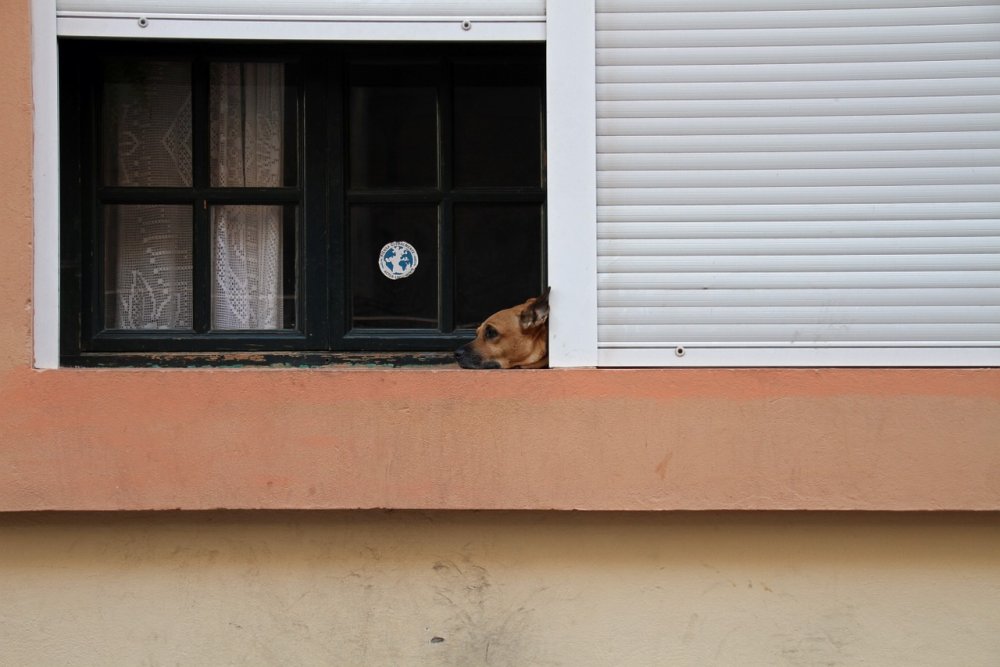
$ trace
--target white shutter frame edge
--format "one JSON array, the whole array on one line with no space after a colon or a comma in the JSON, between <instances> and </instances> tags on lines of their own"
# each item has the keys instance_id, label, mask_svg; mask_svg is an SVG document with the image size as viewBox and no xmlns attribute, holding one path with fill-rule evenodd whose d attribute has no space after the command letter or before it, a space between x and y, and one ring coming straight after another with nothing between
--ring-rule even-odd
<instances>
[{"instance_id":1,"label":"white shutter frame edge","mask_svg":"<svg viewBox=\"0 0 1000 667\"><path fill-rule=\"evenodd\" d=\"M60 232L59 141L57 20L54 0L31 0L31 11L33 132L34 136L33 165L33 290L33 367L39 369L55 369L59 367L60 308Z\"/></svg>"},{"instance_id":2,"label":"white shutter frame edge","mask_svg":"<svg viewBox=\"0 0 1000 667\"><path fill-rule=\"evenodd\" d=\"M545 10L543 0L511 2L440 2L428 1L407 3L319 2L304 0L283 5L273 5L254 0L231 0L227 2L203 3L184 1L169 3L115 0L72 2L61 0L56 2L58 36L151 39L183 38L188 39L314 40L360 41L369 40L414 41L542 41L545 35Z\"/></svg>"},{"instance_id":3,"label":"white shutter frame edge","mask_svg":"<svg viewBox=\"0 0 1000 667\"><path fill-rule=\"evenodd\" d=\"M253 17L148 15L123 17L61 16L57 19L57 34L62 37L157 39L177 39L317 41L543 41L545 37L545 20L531 17L506 17L499 20L492 17L488 20L469 19L469 29L464 28L464 20L447 17L418 18L352 17L346 20L335 17L301 17L282 19L270 16Z\"/></svg>"},{"instance_id":4,"label":"white shutter frame edge","mask_svg":"<svg viewBox=\"0 0 1000 667\"><path fill-rule=\"evenodd\" d=\"M913 347L894 346L890 347L852 347L841 343L836 346L821 346L811 343L800 346L761 347L741 346L714 347L681 345L669 348L642 348L634 345L628 348L601 348L598 354L599 366L610 367L882 367L1000 367L1000 347L956 346L950 342L947 346Z\"/></svg>"},{"instance_id":5,"label":"white shutter frame edge","mask_svg":"<svg viewBox=\"0 0 1000 667\"><path fill-rule=\"evenodd\" d=\"M594 0L547 0L548 19L546 44L547 252L547 270L551 291L552 314L549 325L549 363L551 367L592 367L598 365L597 294L596 113L596 64Z\"/></svg>"}]
</instances>

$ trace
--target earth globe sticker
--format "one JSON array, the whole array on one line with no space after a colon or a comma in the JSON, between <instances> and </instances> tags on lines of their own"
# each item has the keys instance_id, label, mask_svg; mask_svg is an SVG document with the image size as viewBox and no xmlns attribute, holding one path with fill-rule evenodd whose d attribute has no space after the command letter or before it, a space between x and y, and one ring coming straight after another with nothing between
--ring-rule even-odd
<instances>
[{"instance_id":1,"label":"earth globe sticker","mask_svg":"<svg viewBox=\"0 0 1000 667\"><path fill-rule=\"evenodd\" d=\"M403 241L393 241L384 245L380 252L378 262L380 270L388 279L395 280L408 277L413 274L418 264L418 253L412 245Z\"/></svg>"}]
</instances>

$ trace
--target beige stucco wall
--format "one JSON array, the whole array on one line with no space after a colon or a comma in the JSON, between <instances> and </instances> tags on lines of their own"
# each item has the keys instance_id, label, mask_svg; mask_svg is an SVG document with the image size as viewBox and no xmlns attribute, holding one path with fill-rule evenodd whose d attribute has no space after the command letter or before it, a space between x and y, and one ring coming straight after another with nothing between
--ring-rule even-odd
<instances>
[{"instance_id":1,"label":"beige stucco wall","mask_svg":"<svg viewBox=\"0 0 1000 667\"><path fill-rule=\"evenodd\" d=\"M994 514L614 513L297 513L41 514L0 516L0 665L462 665L637 665L906 665L996 665L1000 660L1000 524Z\"/></svg>"}]
</instances>

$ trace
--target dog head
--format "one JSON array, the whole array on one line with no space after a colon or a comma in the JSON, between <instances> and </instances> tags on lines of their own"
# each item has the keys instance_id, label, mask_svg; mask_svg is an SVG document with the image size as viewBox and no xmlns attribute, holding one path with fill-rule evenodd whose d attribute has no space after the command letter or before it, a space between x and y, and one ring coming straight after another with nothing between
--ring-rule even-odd
<instances>
[{"instance_id":1,"label":"dog head","mask_svg":"<svg viewBox=\"0 0 1000 667\"><path fill-rule=\"evenodd\" d=\"M529 299L522 304L494 313L477 328L475 339L457 350L454 354L459 365L464 368L482 369L503 368L545 368L548 364L548 320L549 312L548 295L551 288L547 288L541 296Z\"/></svg>"}]
</instances>

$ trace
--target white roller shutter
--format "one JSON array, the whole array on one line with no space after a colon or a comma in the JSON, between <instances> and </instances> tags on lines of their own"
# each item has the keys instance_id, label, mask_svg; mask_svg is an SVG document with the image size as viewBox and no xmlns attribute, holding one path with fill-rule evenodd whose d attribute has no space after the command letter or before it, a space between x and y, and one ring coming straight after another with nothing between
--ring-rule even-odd
<instances>
[{"instance_id":1,"label":"white roller shutter","mask_svg":"<svg viewBox=\"0 0 1000 667\"><path fill-rule=\"evenodd\" d=\"M689 0L597 0L598 308L600 360L604 365L971 365L1000 363L1000 3L938 0Z\"/></svg>"},{"instance_id":2,"label":"white roller shutter","mask_svg":"<svg viewBox=\"0 0 1000 667\"><path fill-rule=\"evenodd\" d=\"M62 36L157 38L253 39L423 40L544 40L545 0L121 0L56 0L58 34Z\"/></svg>"}]
</instances>

